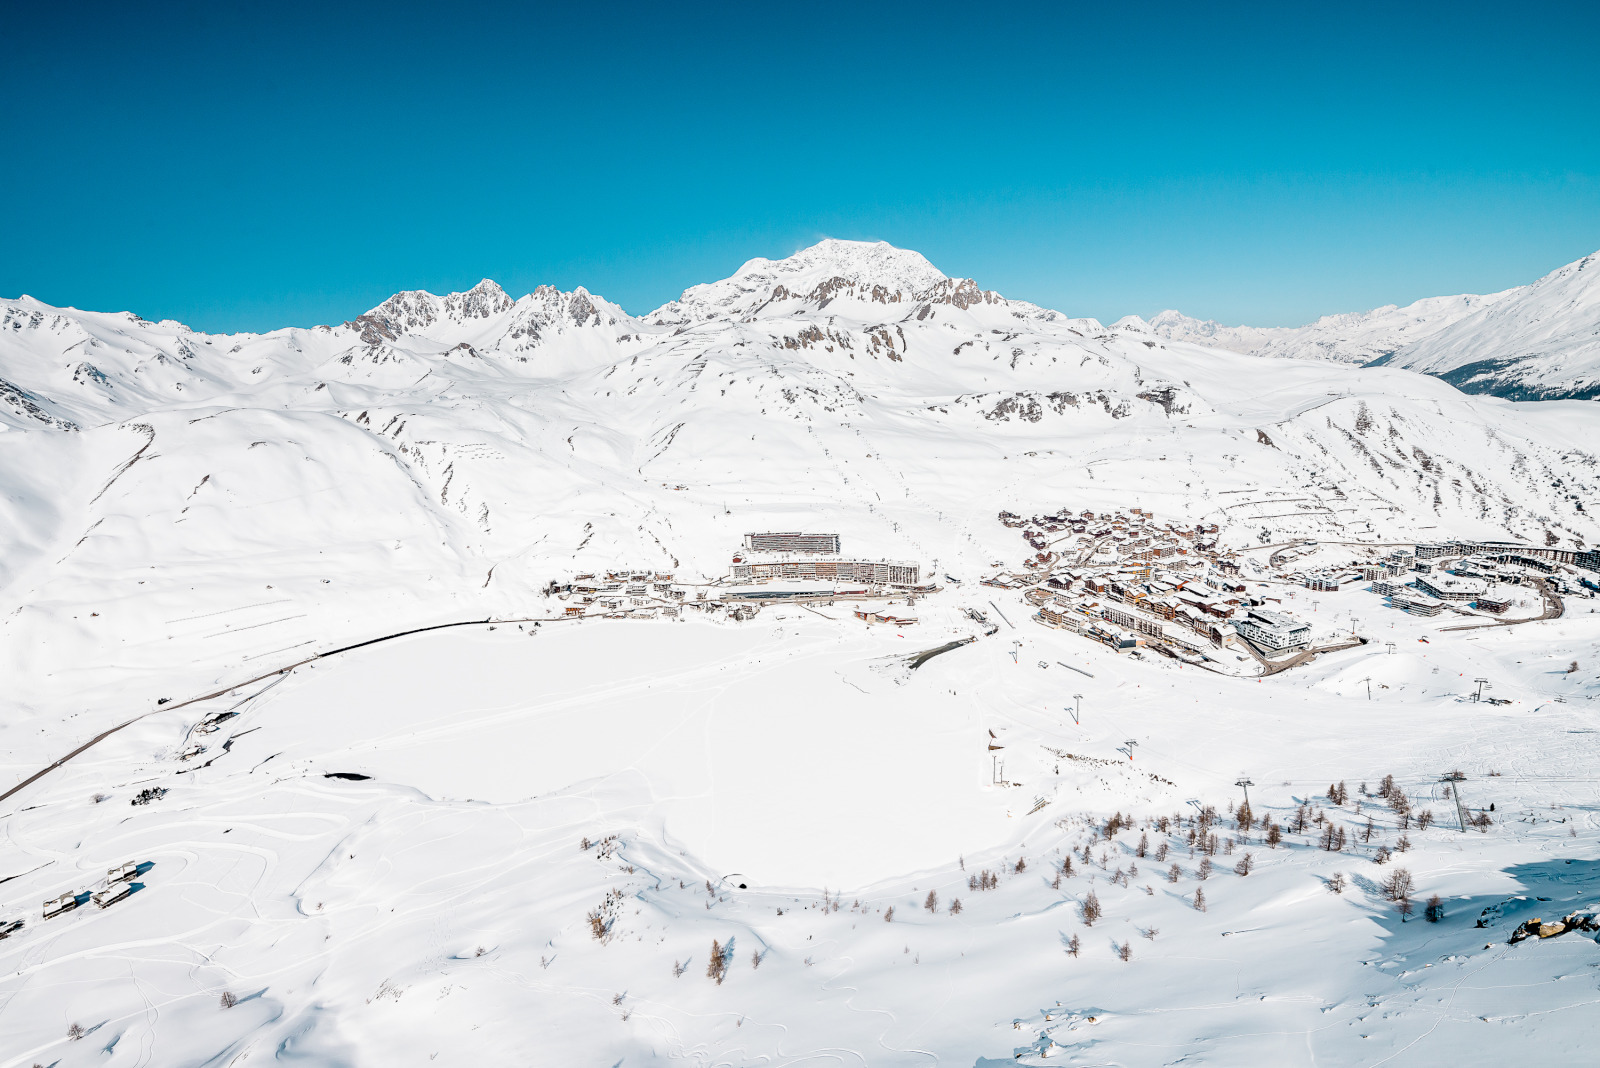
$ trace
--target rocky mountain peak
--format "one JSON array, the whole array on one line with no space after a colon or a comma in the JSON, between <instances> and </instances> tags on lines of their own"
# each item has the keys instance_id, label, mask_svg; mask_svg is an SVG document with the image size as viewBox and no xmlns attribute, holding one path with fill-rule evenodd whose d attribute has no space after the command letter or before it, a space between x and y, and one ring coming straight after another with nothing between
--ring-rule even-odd
<instances>
[{"instance_id":1,"label":"rocky mountain peak","mask_svg":"<svg viewBox=\"0 0 1600 1068\"><path fill-rule=\"evenodd\" d=\"M343 325L362 331L363 339L372 345L384 340L393 340L405 334L423 332L443 320L459 324L490 317L510 310L515 303L498 284L489 279L484 279L467 291L450 293L441 297L424 290L398 292L370 311Z\"/></svg>"}]
</instances>

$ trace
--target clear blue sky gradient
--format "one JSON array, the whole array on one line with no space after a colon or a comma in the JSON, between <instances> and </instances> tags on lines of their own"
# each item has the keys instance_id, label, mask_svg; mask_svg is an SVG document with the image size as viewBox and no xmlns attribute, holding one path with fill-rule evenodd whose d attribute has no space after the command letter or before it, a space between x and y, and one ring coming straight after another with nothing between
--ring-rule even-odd
<instances>
[{"instance_id":1,"label":"clear blue sky gradient","mask_svg":"<svg viewBox=\"0 0 1600 1068\"><path fill-rule=\"evenodd\" d=\"M1170 307L1226 322L1279 325L1431 295L1506 289L1600 248L1600 3L1584 3L1072 4L404 5L10 5L0 75L6 118L0 169L0 295L180 320L213 331L345 321L400 289L460 290L488 275L517 295L541 283L581 285L641 313L756 256L781 257L824 236L887 240L1007 295L1103 320Z\"/></svg>"}]
</instances>

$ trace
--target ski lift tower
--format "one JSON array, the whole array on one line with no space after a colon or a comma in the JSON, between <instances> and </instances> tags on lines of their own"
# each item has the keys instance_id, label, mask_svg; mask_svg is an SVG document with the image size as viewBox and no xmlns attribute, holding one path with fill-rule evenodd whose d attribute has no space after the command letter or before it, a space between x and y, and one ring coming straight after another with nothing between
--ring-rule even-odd
<instances>
[{"instance_id":1,"label":"ski lift tower","mask_svg":"<svg viewBox=\"0 0 1600 1068\"><path fill-rule=\"evenodd\" d=\"M1242 776L1235 784L1244 790L1244 796L1245 804L1248 808L1249 803L1248 798L1248 790L1249 786L1254 785L1253 781L1246 776Z\"/></svg>"},{"instance_id":2,"label":"ski lift tower","mask_svg":"<svg viewBox=\"0 0 1600 1068\"><path fill-rule=\"evenodd\" d=\"M1449 784L1457 810L1460 830L1464 833L1466 821L1463 804L1461 798L1460 783L1464 781L1466 777L1461 771L1457 770L1442 775L1439 782Z\"/></svg>"}]
</instances>

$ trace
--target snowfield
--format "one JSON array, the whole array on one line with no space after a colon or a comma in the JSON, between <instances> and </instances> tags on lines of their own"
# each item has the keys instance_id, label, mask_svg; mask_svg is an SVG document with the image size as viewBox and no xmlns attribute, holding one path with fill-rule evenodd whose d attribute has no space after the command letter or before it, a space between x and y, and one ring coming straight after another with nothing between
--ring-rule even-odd
<instances>
[{"instance_id":1,"label":"snowfield","mask_svg":"<svg viewBox=\"0 0 1600 1068\"><path fill-rule=\"evenodd\" d=\"M1598 540L1594 406L1471 395L1410 369L1230 352L1124 322L1111 327L1003 298L892 246L828 241L781 261L760 260L640 317L585 292L402 294L344 325L229 337L20 299L0 304L0 788L0 933L0 1013L0 1065L953 1064L1433 1064L1527 1056L1579 1064L1599 1037L1600 949L1591 930L1508 942L1526 920L1560 920L1600 904L1594 752L1600 618L1580 567L1558 566L1559 616L1527 585L1503 619L1407 615L1359 583L1317 593L1279 577L1273 554L1301 568L1458 537L1582 551ZM1315 643L1366 639L1266 677L1236 645L1202 665L1038 625L1030 589L978 585L1032 553L996 515L1135 509L1212 534L1239 563L1239 586L1311 625ZM748 532L837 531L846 556L914 560L939 591L766 604L750 619L701 610ZM671 573L685 605L675 618L570 618L581 574ZM66 893L76 905L47 919L42 904ZM909 656L973 637L916 667Z\"/></svg>"}]
</instances>

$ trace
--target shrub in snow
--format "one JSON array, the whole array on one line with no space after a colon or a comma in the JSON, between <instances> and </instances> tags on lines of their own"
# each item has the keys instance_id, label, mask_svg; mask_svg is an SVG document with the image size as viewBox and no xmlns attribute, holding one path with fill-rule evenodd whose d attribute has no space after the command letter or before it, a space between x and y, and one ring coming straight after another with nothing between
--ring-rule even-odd
<instances>
[{"instance_id":1,"label":"shrub in snow","mask_svg":"<svg viewBox=\"0 0 1600 1068\"><path fill-rule=\"evenodd\" d=\"M706 976L713 979L720 986L726 977L728 964L727 952L721 945L719 941L714 939L710 952Z\"/></svg>"}]
</instances>

